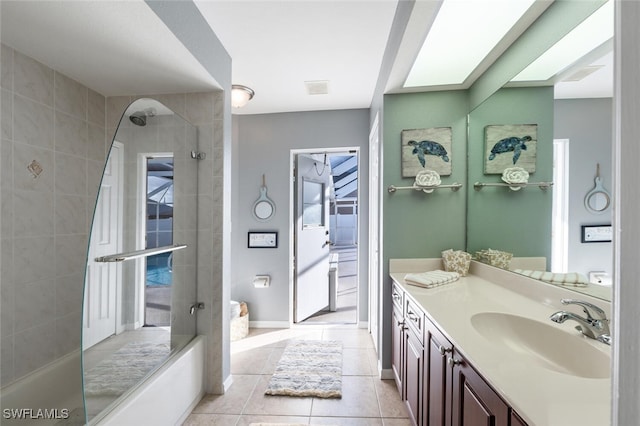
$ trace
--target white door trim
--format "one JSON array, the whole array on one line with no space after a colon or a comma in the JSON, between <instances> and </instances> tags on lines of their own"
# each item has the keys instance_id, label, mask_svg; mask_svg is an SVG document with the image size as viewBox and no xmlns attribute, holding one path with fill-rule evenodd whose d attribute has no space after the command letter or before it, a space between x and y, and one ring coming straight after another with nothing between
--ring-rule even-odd
<instances>
[{"instance_id":1,"label":"white door trim","mask_svg":"<svg viewBox=\"0 0 640 426\"><path fill-rule=\"evenodd\" d=\"M290 166L289 179L290 177L289 194L289 265L288 269L289 281L289 316L289 326L294 325L294 297L295 275L294 261L295 255L295 231L296 227L295 214L296 207L294 198L296 189L295 182L295 174L296 156L299 154L326 153L355 153L358 160L358 181L361 182L361 165L360 160L361 156L359 147L335 147L333 148L313 148L291 149L289 162ZM356 312L356 325L359 321L360 313L360 285L361 277L359 264L362 260L360 254L360 248L358 247L357 256L358 260L356 268L358 274ZM357 199L359 211L357 218L357 241L361 242L361 212L360 205L361 199L359 190Z\"/></svg>"}]
</instances>

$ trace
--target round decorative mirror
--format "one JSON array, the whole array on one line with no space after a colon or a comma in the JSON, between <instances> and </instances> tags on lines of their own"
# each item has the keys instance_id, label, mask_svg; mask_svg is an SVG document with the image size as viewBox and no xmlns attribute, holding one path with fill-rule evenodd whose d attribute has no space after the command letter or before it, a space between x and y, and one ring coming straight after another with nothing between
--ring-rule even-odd
<instances>
[{"instance_id":1,"label":"round decorative mirror","mask_svg":"<svg viewBox=\"0 0 640 426\"><path fill-rule=\"evenodd\" d=\"M265 178L263 174L263 183L260 189L260 195L253 205L252 212L255 218L260 221L267 221L272 217L275 212L275 204L271 199L267 197L267 188L265 184Z\"/></svg>"},{"instance_id":2,"label":"round decorative mirror","mask_svg":"<svg viewBox=\"0 0 640 426\"><path fill-rule=\"evenodd\" d=\"M603 186L599 171L599 165L598 163L594 189L590 190L585 197L585 208L590 212L594 214L601 214L608 210L611 204L611 198L609 193Z\"/></svg>"}]
</instances>

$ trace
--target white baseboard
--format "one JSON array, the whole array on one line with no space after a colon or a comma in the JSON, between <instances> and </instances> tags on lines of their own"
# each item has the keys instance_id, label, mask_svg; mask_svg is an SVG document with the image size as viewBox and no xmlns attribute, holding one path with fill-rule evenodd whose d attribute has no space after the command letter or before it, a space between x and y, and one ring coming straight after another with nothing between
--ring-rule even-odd
<instances>
[{"instance_id":1,"label":"white baseboard","mask_svg":"<svg viewBox=\"0 0 640 426\"><path fill-rule=\"evenodd\" d=\"M233 382L233 376L230 374L227 378L223 383L223 392L226 393L232 384Z\"/></svg>"},{"instance_id":2,"label":"white baseboard","mask_svg":"<svg viewBox=\"0 0 640 426\"><path fill-rule=\"evenodd\" d=\"M381 369L383 370L379 370L381 380L393 380L394 378L393 370L391 369Z\"/></svg>"},{"instance_id":3,"label":"white baseboard","mask_svg":"<svg viewBox=\"0 0 640 426\"><path fill-rule=\"evenodd\" d=\"M249 327L252 328L290 328L290 325L288 321L249 321Z\"/></svg>"},{"instance_id":4,"label":"white baseboard","mask_svg":"<svg viewBox=\"0 0 640 426\"><path fill-rule=\"evenodd\" d=\"M363 329L368 329L369 327L369 322L367 321L360 321L358 324L358 328Z\"/></svg>"}]
</instances>

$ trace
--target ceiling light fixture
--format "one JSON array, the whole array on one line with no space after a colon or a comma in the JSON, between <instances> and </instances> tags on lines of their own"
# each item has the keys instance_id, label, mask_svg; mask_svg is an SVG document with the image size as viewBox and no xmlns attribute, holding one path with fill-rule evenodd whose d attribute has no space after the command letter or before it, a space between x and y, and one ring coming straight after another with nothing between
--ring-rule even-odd
<instances>
[{"instance_id":1,"label":"ceiling light fixture","mask_svg":"<svg viewBox=\"0 0 640 426\"><path fill-rule=\"evenodd\" d=\"M246 86L242 85L232 85L231 97L231 101L232 107L236 108L240 108L244 106L254 97L255 93L252 89Z\"/></svg>"}]
</instances>

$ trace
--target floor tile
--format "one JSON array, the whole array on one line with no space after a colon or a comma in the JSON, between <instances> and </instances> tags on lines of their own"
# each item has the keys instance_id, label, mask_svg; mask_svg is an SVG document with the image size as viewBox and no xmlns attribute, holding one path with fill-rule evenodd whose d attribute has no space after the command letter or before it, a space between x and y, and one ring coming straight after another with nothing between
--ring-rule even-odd
<instances>
[{"instance_id":1,"label":"floor tile","mask_svg":"<svg viewBox=\"0 0 640 426\"><path fill-rule=\"evenodd\" d=\"M268 385L271 375L258 376L259 380L245 407L243 414L264 415L304 416L310 416L311 410L312 398L308 397L294 397L265 395L264 393Z\"/></svg>"},{"instance_id":2,"label":"floor tile","mask_svg":"<svg viewBox=\"0 0 640 426\"><path fill-rule=\"evenodd\" d=\"M203 426L205 425L210 426L233 426L238 424L238 420L240 416L236 415L207 414L206 414L191 413L188 417L182 424L184 426Z\"/></svg>"},{"instance_id":3,"label":"floor tile","mask_svg":"<svg viewBox=\"0 0 640 426\"><path fill-rule=\"evenodd\" d=\"M406 418L408 415L405 404L401 399L394 380L375 380L374 383L382 417L391 418Z\"/></svg>"},{"instance_id":4,"label":"floor tile","mask_svg":"<svg viewBox=\"0 0 640 426\"><path fill-rule=\"evenodd\" d=\"M233 383L225 395L206 395L183 424L186 425L236 425L247 426L252 423L287 423L317 425L353 426L409 426L406 409L393 380L380 380L378 376L377 356L369 332L354 325L333 324L295 326L289 329L251 329L247 338L231 343L231 367ZM268 383L287 345L292 341L301 339L312 340L337 340L343 343L343 397L339 399L307 398L263 395Z\"/></svg>"},{"instance_id":5,"label":"floor tile","mask_svg":"<svg viewBox=\"0 0 640 426\"><path fill-rule=\"evenodd\" d=\"M247 426L253 423L280 423L303 424L305 425L309 424L309 418L304 416L262 416L246 415L240 417L237 426Z\"/></svg>"},{"instance_id":6,"label":"floor tile","mask_svg":"<svg viewBox=\"0 0 640 426\"><path fill-rule=\"evenodd\" d=\"M192 413L225 414L242 414L244 408L261 377L257 375L234 375L232 384L227 392L223 395L206 395L194 409Z\"/></svg>"},{"instance_id":7,"label":"floor tile","mask_svg":"<svg viewBox=\"0 0 640 426\"><path fill-rule=\"evenodd\" d=\"M380 412L374 385L374 378L369 376L343 376L342 381L342 399L337 399L333 398L327 399L314 398L311 413L312 416L318 416L371 417L380 417Z\"/></svg>"},{"instance_id":8,"label":"floor tile","mask_svg":"<svg viewBox=\"0 0 640 426\"><path fill-rule=\"evenodd\" d=\"M310 421L310 425L354 426L383 426L382 419L378 418L368 418L346 417L311 417Z\"/></svg>"}]
</instances>

